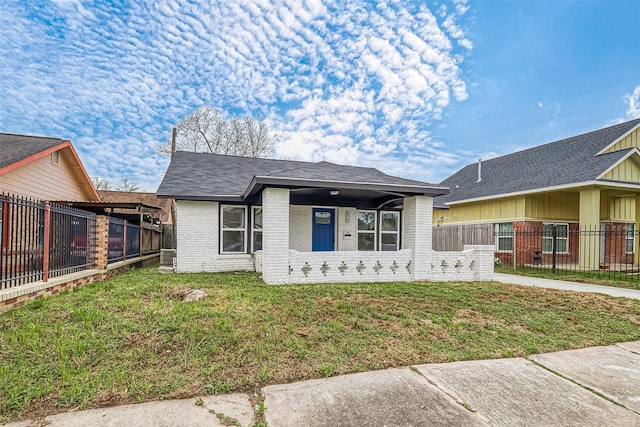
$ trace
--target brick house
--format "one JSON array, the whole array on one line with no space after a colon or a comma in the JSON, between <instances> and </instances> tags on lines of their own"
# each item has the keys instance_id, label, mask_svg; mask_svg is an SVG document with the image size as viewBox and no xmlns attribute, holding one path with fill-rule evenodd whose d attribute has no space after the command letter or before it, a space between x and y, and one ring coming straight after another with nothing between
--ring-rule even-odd
<instances>
[{"instance_id":1,"label":"brick house","mask_svg":"<svg viewBox=\"0 0 640 427\"><path fill-rule=\"evenodd\" d=\"M480 227L484 225L494 228L496 257L510 265L516 259L516 265L546 263L551 255L551 231L555 226L557 241L557 256L582 268L595 269L612 264L638 263L638 223L640 219L640 118L466 166L439 183L451 189L449 193L435 197L434 227ZM525 236L514 243L514 236Z\"/></svg>"},{"instance_id":2,"label":"brick house","mask_svg":"<svg viewBox=\"0 0 640 427\"><path fill-rule=\"evenodd\" d=\"M426 280L445 277L451 272L460 280L485 279L492 271L492 253L479 261L483 248L469 248L465 253L440 255L436 261L431 245L432 199L436 196L445 194L449 191L442 186L390 176L372 168L346 166L325 162L312 163L284 160L264 159L186 152L176 152L157 192L158 197L176 200L177 225L177 272L260 270L267 284L412 280Z\"/></svg>"}]
</instances>

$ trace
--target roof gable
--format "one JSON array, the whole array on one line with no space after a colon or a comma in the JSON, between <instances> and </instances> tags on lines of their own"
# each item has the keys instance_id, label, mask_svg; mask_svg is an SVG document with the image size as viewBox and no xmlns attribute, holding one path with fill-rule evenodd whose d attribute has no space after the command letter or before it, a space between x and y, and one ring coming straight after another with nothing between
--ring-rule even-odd
<instances>
[{"instance_id":1,"label":"roof gable","mask_svg":"<svg viewBox=\"0 0 640 427\"><path fill-rule=\"evenodd\" d=\"M10 134L0 134L0 175L6 174L32 163L57 151L64 153L70 160L70 169L78 184L86 195L86 199L94 201L100 200L95 188L70 141L57 138Z\"/></svg>"},{"instance_id":2,"label":"roof gable","mask_svg":"<svg viewBox=\"0 0 640 427\"><path fill-rule=\"evenodd\" d=\"M478 182L478 164L469 164L439 184L450 188L450 193L437 198L436 203L449 203L467 200L501 196L517 193L529 192L547 188L577 185L595 180L627 156L632 149L622 150L598 154L605 148L629 134L632 130L640 125L640 118L631 121L535 147L481 162L481 180Z\"/></svg>"},{"instance_id":3,"label":"roof gable","mask_svg":"<svg viewBox=\"0 0 640 427\"><path fill-rule=\"evenodd\" d=\"M637 184L640 183L640 152L636 147L630 150L627 150L627 154L615 164L601 174L597 179L622 182L629 182Z\"/></svg>"},{"instance_id":4,"label":"roof gable","mask_svg":"<svg viewBox=\"0 0 640 427\"><path fill-rule=\"evenodd\" d=\"M640 123L634 127L626 133L614 141L597 154L601 154L608 153L631 148L640 148Z\"/></svg>"}]
</instances>

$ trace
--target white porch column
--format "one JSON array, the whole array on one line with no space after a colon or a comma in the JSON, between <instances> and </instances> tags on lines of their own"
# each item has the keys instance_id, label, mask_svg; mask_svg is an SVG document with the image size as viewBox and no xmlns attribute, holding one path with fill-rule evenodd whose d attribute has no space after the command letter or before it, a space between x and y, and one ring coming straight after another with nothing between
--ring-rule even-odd
<instances>
[{"instance_id":1,"label":"white porch column","mask_svg":"<svg viewBox=\"0 0 640 427\"><path fill-rule=\"evenodd\" d=\"M412 250L412 272L413 280L431 280L432 246L432 227L433 205L433 198L426 196L415 196L404 199L404 207L403 211L404 219L404 239L403 248Z\"/></svg>"},{"instance_id":2,"label":"white porch column","mask_svg":"<svg viewBox=\"0 0 640 427\"><path fill-rule=\"evenodd\" d=\"M273 188L265 188L262 193L263 223L262 276L265 283L272 285L289 283L289 204L290 196L289 189Z\"/></svg>"}]
</instances>

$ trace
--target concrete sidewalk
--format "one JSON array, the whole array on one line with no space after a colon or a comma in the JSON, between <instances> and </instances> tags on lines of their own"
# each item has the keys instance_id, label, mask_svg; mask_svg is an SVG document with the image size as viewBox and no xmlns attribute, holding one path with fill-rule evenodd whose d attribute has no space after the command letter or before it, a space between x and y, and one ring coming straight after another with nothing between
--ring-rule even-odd
<instances>
[{"instance_id":1,"label":"concrete sidewalk","mask_svg":"<svg viewBox=\"0 0 640 427\"><path fill-rule=\"evenodd\" d=\"M293 426L574 426L640 426L640 341L602 347L597 347L516 358L420 365L411 367L368 372L266 387L262 389L264 400L264 418L270 427ZM155 402L67 413L47 417L43 422L52 427L100 426L252 426L257 418L247 395L235 394L194 399ZM13 427L35 425L26 421L8 424Z\"/></svg>"},{"instance_id":2,"label":"concrete sidewalk","mask_svg":"<svg viewBox=\"0 0 640 427\"><path fill-rule=\"evenodd\" d=\"M532 277L528 276L515 275L499 273L494 273L493 280L503 283L545 288L565 290L593 293L599 293L617 297L624 297L634 299L640 299L640 290L612 287L550 279Z\"/></svg>"}]
</instances>

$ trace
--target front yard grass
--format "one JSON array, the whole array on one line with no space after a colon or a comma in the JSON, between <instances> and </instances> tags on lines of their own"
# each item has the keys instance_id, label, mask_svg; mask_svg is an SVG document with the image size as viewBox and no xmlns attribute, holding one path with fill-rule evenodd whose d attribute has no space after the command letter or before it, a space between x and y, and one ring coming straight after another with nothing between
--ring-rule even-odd
<instances>
[{"instance_id":1,"label":"front yard grass","mask_svg":"<svg viewBox=\"0 0 640 427\"><path fill-rule=\"evenodd\" d=\"M69 293L35 301L0 315L0 422L41 416L72 409L82 409L151 400L192 397L241 391L253 395L264 385L414 364L518 356L640 339L640 301L486 282L478 283L414 283L265 286L255 273L159 275L154 267L129 272L105 282L86 286ZM181 285L206 291L206 299L188 304L176 298L174 290Z\"/></svg>"}]
</instances>

